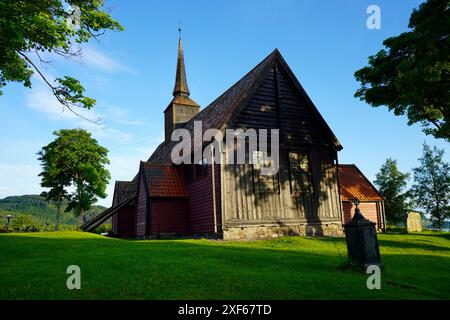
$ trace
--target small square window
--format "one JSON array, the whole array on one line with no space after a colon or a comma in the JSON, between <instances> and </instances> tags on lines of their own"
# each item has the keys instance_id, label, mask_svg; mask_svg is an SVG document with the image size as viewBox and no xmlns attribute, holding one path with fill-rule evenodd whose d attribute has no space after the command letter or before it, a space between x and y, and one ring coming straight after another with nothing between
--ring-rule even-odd
<instances>
[{"instance_id":1,"label":"small square window","mask_svg":"<svg viewBox=\"0 0 450 320\"><path fill-rule=\"evenodd\" d=\"M267 152L259 151L253 151L252 159L253 169L254 188L254 192L265 193L274 193L279 192L279 187L278 174L266 175L261 174L261 169L267 167L271 167L272 163L271 162L272 160L268 158Z\"/></svg>"}]
</instances>

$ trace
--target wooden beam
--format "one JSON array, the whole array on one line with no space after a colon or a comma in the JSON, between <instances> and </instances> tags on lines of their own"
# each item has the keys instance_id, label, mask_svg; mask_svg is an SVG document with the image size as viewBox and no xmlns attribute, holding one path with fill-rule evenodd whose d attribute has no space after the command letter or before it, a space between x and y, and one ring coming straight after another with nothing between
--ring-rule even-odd
<instances>
[{"instance_id":1,"label":"wooden beam","mask_svg":"<svg viewBox=\"0 0 450 320\"><path fill-rule=\"evenodd\" d=\"M89 231L94 229L100 225L114 214L119 210L125 206L130 202L136 198L136 195L132 195L120 203L106 210L95 217L81 226L80 229L84 231Z\"/></svg>"}]
</instances>

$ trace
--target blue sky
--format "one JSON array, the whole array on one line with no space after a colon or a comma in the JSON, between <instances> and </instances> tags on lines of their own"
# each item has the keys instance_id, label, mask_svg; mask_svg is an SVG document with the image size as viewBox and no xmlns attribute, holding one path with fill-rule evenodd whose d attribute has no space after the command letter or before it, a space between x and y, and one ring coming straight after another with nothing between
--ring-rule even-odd
<instances>
[{"instance_id":1,"label":"blue sky","mask_svg":"<svg viewBox=\"0 0 450 320\"><path fill-rule=\"evenodd\" d=\"M182 26L188 82L192 98L204 108L258 63L275 48L279 49L305 89L344 147L339 154L340 163L355 163L372 180L386 158L392 157L398 160L400 170L409 171L417 165L424 140L446 150L445 158L449 161L450 148L448 143L424 135L419 125L407 126L405 117L397 117L382 107L375 109L352 97L358 86L353 76L354 71L364 66L368 56L381 49L383 39L406 31L410 12L422 1L402 0L377 1L349 0L333 1L301 0L152 1L118 1L107 0L105 6L125 28L125 32L107 32L99 42L93 41L83 47L83 58L79 62L55 58L43 70L50 79L67 74L77 77L86 86L87 94L98 100L94 111L82 113L90 118L103 117L104 128L86 122L61 109L40 80L34 78L32 91L16 84L9 84L0 99L0 198L12 195L41 193L37 175L41 170L35 154L53 139L52 132L62 128L84 128L90 130L99 143L110 150L112 180L108 188L109 197L98 202L110 206L114 180L130 180L138 170L139 160L146 160L163 138L163 111L170 101L174 83L179 22ZM381 30L370 30L366 27L367 7L376 3L381 9Z\"/></svg>"}]
</instances>

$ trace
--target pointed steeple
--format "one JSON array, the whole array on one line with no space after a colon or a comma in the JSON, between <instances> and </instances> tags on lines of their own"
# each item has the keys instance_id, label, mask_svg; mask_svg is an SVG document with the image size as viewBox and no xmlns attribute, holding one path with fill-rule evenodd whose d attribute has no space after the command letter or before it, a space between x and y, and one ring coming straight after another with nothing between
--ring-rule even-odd
<instances>
[{"instance_id":1,"label":"pointed steeple","mask_svg":"<svg viewBox=\"0 0 450 320\"><path fill-rule=\"evenodd\" d=\"M190 94L187 83L186 74L185 70L184 55L182 46L181 29L179 29L180 34L179 38L178 51L177 65L176 74L175 87L174 85L173 95L175 96L182 95L189 96Z\"/></svg>"},{"instance_id":2,"label":"pointed steeple","mask_svg":"<svg viewBox=\"0 0 450 320\"><path fill-rule=\"evenodd\" d=\"M165 120L165 138L168 142L171 138L171 135L174 129L182 127L189 121L199 112L200 106L193 100L189 97L190 93L187 84L183 50L181 36L181 29L179 29L180 34L179 38L177 63L176 78L173 93L174 97L164 112Z\"/></svg>"}]
</instances>

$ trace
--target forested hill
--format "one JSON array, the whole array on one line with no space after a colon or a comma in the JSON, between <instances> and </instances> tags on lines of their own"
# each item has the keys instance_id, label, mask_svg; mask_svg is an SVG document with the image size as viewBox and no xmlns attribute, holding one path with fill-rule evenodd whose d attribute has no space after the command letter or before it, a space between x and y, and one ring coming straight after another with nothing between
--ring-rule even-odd
<instances>
[{"instance_id":1,"label":"forested hill","mask_svg":"<svg viewBox=\"0 0 450 320\"><path fill-rule=\"evenodd\" d=\"M38 195L23 195L21 196L10 196L0 200L0 214L24 214L33 216L38 221L43 224L47 223L52 224L55 222L56 212L57 210L55 204L47 201L42 197ZM64 212L67 203L63 202L61 222L63 224L77 224L77 219L72 212ZM86 213L86 217L90 218L106 209L105 207L99 206L95 206Z\"/></svg>"}]
</instances>

